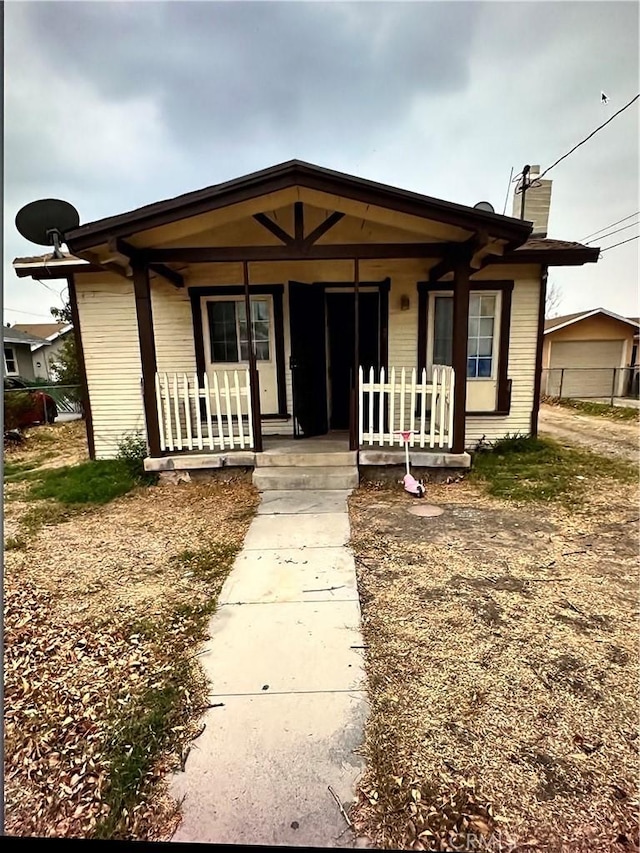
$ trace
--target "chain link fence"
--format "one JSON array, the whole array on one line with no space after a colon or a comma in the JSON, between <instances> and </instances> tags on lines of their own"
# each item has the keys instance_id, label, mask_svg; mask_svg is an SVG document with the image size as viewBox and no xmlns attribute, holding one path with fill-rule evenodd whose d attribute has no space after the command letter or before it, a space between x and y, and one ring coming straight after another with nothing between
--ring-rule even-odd
<instances>
[{"instance_id":1,"label":"chain link fence","mask_svg":"<svg viewBox=\"0 0 640 853\"><path fill-rule=\"evenodd\" d=\"M560 398L609 401L612 406L616 398L638 399L639 387L640 366L620 368L550 368L542 370L541 394L546 397L558 399Z\"/></svg>"}]
</instances>

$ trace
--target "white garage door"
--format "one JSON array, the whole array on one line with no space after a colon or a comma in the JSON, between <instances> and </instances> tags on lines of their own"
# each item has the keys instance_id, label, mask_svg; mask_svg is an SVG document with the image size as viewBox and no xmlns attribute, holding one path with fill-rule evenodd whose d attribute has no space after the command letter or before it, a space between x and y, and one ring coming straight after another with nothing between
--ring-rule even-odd
<instances>
[{"instance_id":1,"label":"white garage door","mask_svg":"<svg viewBox=\"0 0 640 853\"><path fill-rule=\"evenodd\" d=\"M552 396L560 395L560 385L561 369L564 368L561 395L565 397L606 397L612 393L613 369L621 366L624 343L622 339L608 341L566 341L552 342L548 392Z\"/></svg>"}]
</instances>

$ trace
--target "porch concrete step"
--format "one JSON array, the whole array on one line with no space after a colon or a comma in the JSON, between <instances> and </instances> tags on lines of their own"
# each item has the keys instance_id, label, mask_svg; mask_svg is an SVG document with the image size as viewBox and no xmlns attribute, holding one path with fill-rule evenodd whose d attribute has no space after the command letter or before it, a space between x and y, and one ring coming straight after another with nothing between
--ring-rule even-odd
<instances>
[{"instance_id":1,"label":"porch concrete step","mask_svg":"<svg viewBox=\"0 0 640 853\"><path fill-rule=\"evenodd\" d=\"M256 467L253 474L253 484L262 491L277 490L336 490L357 488L359 481L358 470L356 466L347 466L271 467Z\"/></svg>"},{"instance_id":2,"label":"porch concrete step","mask_svg":"<svg viewBox=\"0 0 640 853\"><path fill-rule=\"evenodd\" d=\"M265 452L256 454L256 467L301 467L305 468L312 467L354 467L357 463L357 451L306 452L302 453L296 453L272 451Z\"/></svg>"}]
</instances>

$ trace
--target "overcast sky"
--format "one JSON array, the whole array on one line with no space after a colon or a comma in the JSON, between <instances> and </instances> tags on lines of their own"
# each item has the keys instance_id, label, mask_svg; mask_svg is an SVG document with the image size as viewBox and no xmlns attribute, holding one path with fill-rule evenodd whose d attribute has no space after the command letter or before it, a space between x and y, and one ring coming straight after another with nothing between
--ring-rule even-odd
<instances>
[{"instance_id":1,"label":"overcast sky","mask_svg":"<svg viewBox=\"0 0 640 853\"><path fill-rule=\"evenodd\" d=\"M548 166L633 97L638 90L638 4L634 2L447 2L222 2L5 2L5 322L45 322L57 296L29 279L17 280L10 265L15 256L41 253L18 235L13 222L18 208L37 197L60 197L76 205L83 223L235 177L294 158L467 205L488 199L502 213L511 167L519 171L525 163ZM554 170L549 236L576 241L639 210L638 101ZM574 269L551 268L549 279L562 287L561 313L601 306L625 315L638 315L638 245L637 240L605 253L598 264ZM637 226L601 241L603 247L638 234ZM609 104L601 105L601 90L609 96Z\"/></svg>"}]
</instances>

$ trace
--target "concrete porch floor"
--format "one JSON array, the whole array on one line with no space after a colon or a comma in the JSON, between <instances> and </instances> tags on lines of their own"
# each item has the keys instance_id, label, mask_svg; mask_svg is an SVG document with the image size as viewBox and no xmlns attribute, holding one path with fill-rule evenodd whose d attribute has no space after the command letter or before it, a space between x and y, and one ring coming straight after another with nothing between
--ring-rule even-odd
<instances>
[{"instance_id":1,"label":"concrete porch floor","mask_svg":"<svg viewBox=\"0 0 640 853\"><path fill-rule=\"evenodd\" d=\"M160 458L146 458L144 470L160 472L215 469L226 467L267 467L275 463L282 464L284 457L292 457L286 463L293 467L324 464L370 466L405 465L404 447L398 446L394 447L373 445L362 445L359 451L349 451L349 433L335 431L322 436L298 439L291 436L280 435L264 436L262 453L245 449L177 451ZM445 449L416 448L410 448L410 463L416 467L439 468L470 468L471 460L469 453L454 454ZM326 457L323 461L319 456Z\"/></svg>"}]
</instances>

